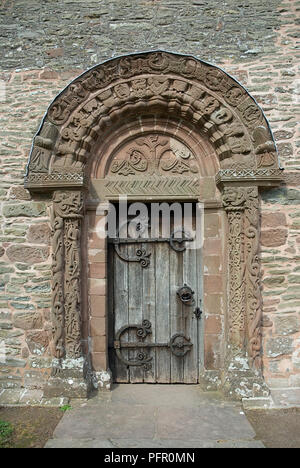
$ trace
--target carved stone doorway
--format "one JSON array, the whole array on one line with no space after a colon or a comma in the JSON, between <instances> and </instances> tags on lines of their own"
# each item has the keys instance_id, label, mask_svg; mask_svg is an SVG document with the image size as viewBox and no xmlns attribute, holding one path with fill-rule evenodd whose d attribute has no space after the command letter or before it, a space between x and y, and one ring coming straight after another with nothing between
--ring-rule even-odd
<instances>
[{"instance_id":1,"label":"carved stone doorway","mask_svg":"<svg viewBox=\"0 0 300 468\"><path fill-rule=\"evenodd\" d=\"M204 204L208 219L214 217L220 222L219 237L212 238L213 229L208 228L206 252L215 253L222 261L223 274L211 275L210 270L204 272L204 305L205 323L210 321L212 303L222 317L219 344L220 358L218 363L206 359L212 348L209 326L204 327L206 345L202 381L214 382L234 398L265 392L262 376L261 343L261 310L259 244L259 191L279 184L281 179L275 143L268 122L256 102L242 86L222 70L192 57L159 51L120 57L95 67L72 82L51 104L34 141L24 185L32 191L43 191L52 196L53 262L52 296L53 348L53 375L47 386L61 395L60 382L76 373L78 379L101 382L101 375L108 371L107 344L104 338L100 348L99 324L101 318L106 335L107 310L105 303L109 286L104 258L101 268L93 266L91 250L107 251L106 244L99 241L93 228L86 220L96 218L99 202L117 201L120 195L126 195L129 200L197 200ZM212 301L215 280L222 282L222 300ZM93 306L97 301L94 296L103 297L103 317L93 316L100 311ZM88 271L101 271L96 279L89 275L88 288L82 289L83 279L88 275ZM95 248L86 248L86 235L93 238ZM166 151L155 144L167 138ZM66 385L64 392L72 395L72 389Z\"/></svg>"}]
</instances>

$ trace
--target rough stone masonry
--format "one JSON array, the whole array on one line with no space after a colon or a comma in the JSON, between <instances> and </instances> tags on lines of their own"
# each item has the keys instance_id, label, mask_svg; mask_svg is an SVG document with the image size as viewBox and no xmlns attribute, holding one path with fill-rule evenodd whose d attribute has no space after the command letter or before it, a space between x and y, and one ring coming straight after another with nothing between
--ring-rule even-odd
<instances>
[{"instance_id":1,"label":"rough stone masonry","mask_svg":"<svg viewBox=\"0 0 300 468\"><path fill-rule=\"evenodd\" d=\"M49 215L49 200L41 195L32 197L23 187L25 170L33 138L51 101L72 79L96 64L115 56L139 51L161 49L192 55L221 67L245 86L264 110L277 142L281 165L285 169L282 187L262 193L261 242L261 259L263 266L263 344L264 377L271 388L300 389L300 158L299 151L300 143L298 122L300 113L299 40L300 2L295 0L229 0L222 2L215 0L105 0L101 1L63 0L40 1L30 0L0 0L0 193L1 207L0 230L0 401L15 403L26 401L27 389L39 402L46 381L49 377L52 360L49 349L52 330L50 318L51 286L51 263Z\"/></svg>"}]
</instances>

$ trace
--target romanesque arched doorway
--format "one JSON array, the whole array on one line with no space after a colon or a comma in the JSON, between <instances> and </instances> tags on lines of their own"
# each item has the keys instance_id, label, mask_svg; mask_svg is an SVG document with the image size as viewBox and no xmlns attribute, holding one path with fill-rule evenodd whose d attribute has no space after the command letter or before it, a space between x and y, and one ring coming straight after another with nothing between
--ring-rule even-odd
<instances>
[{"instance_id":1,"label":"romanesque arched doorway","mask_svg":"<svg viewBox=\"0 0 300 468\"><path fill-rule=\"evenodd\" d=\"M130 202L149 200L203 203L205 235L198 262L190 270L196 282L198 299L202 300L203 313L201 326L197 326L197 354L189 367L197 370L197 382L222 386L231 396L240 397L264 392L261 365L261 307L259 249L259 188L277 185L281 177L274 140L262 110L241 85L220 69L191 57L158 51L115 58L94 68L73 81L51 104L35 139L30 158L25 184L29 190L52 193L53 262L52 271L53 375L48 384L49 392L61 391L61 382L67 382L70 375L80 380L100 380L103 386L112 361L108 354L109 344L115 343L114 353L118 353L121 324L110 332L111 298L118 299L116 273L123 281L126 273L118 271L117 260L107 260L107 241L97 235L96 226L103 215L96 210L100 202L114 202L125 194ZM192 259L182 258L181 265L173 258L173 268L168 267L168 275L177 268L189 271L187 264L192 265ZM172 283L164 283L163 289L177 288L180 281L187 284L184 273ZM128 284L136 284L137 271L135 277L127 273ZM164 279L157 264L154 277ZM66 384L64 392L72 394L72 385ZM180 298L171 296L176 310ZM162 315L158 315L158 323L162 324ZM141 307L146 299L142 292ZM131 308L140 308L136 301ZM86 392L87 383L80 387ZM167 361L165 356L158 365ZM161 298L155 305L157 311ZM150 282L150 275L143 280Z\"/></svg>"}]
</instances>

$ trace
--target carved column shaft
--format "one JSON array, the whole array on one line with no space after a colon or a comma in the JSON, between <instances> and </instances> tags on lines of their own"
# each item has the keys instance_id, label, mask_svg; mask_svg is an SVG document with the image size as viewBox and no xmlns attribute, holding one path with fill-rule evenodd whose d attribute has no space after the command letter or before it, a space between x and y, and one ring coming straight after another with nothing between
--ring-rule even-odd
<instances>
[{"instance_id":1,"label":"carved column shaft","mask_svg":"<svg viewBox=\"0 0 300 468\"><path fill-rule=\"evenodd\" d=\"M53 334L53 355L58 358L78 358L82 356L81 343L81 318L80 305L81 301L80 272L81 267L80 256L80 240L81 224L83 208L83 196L81 191L56 191L53 196L52 219L52 228L53 232L52 247L52 312Z\"/></svg>"},{"instance_id":2,"label":"carved column shaft","mask_svg":"<svg viewBox=\"0 0 300 468\"><path fill-rule=\"evenodd\" d=\"M261 364L261 333L262 303L260 284L259 239L259 203L257 187L225 187L223 194L223 203L228 216L229 228L229 237L228 241L229 251L229 310L228 327L229 341L234 353L248 354L250 366L260 370Z\"/></svg>"}]
</instances>

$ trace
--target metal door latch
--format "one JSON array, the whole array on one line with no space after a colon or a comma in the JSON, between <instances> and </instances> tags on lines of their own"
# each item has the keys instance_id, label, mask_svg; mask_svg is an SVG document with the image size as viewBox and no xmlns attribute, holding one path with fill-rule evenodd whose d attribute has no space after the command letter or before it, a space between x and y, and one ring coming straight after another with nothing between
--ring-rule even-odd
<instances>
[{"instance_id":1,"label":"metal door latch","mask_svg":"<svg viewBox=\"0 0 300 468\"><path fill-rule=\"evenodd\" d=\"M183 284L185 285L177 290L177 294L179 298L185 305L192 306L194 303L194 292L187 284Z\"/></svg>"},{"instance_id":2,"label":"metal door latch","mask_svg":"<svg viewBox=\"0 0 300 468\"><path fill-rule=\"evenodd\" d=\"M197 307L194 312L194 314L197 319L201 319L202 311L199 307Z\"/></svg>"},{"instance_id":3,"label":"metal door latch","mask_svg":"<svg viewBox=\"0 0 300 468\"><path fill-rule=\"evenodd\" d=\"M182 333L177 333L172 336L168 342L159 343L155 342L146 342L144 341L147 336L152 334L152 326L151 322L147 320L143 320L142 324L131 324L123 326L116 334L116 339L113 344L113 347L119 360L129 368L131 366L143 366L145 371L149 371L151 368L151 361L154 359L149 354L148 350L158 348L169 348L172 354L179 358L183 358L191 349L193 345L188 337L187 337ZM137 341L124 342L121 339L124 333L128 332L130 329L135 330ZM136 357L130 360L122 354L122 350L136 350Z\"/></svg>"}]
</instances>

